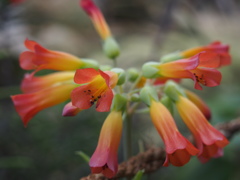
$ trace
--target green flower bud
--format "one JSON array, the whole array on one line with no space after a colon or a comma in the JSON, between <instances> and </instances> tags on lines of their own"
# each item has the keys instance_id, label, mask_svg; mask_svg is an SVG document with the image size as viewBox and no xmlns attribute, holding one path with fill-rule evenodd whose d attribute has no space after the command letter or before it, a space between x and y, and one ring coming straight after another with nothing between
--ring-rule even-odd
<instances>
[{"instance_id":1,"label":"green flower bud","mask_svg":"<svg viewBox=\"0 0 240 180\"><path fill-rule=\"evenodd\" d=\"M139 71L138 70L134 68L131 68L127 70L127 72L128 80L131 82L137 81L136 80L139 76Z\"/></svg>"},{"instance_id":2,"label":"green flower bud","mask_svg":"<svg viewBox=\"0 0 240 180\"><path fill-rule=\"evenodd\" d=\"M81 59L84 64L81 68L91 68L98 69L99 67L99 65L97 61L90 59L83 58L85 59Z\"/></svg>"},{"instance_id":3,"label":"green flower bud","mask_svg":"<svg viewBox=\"0 0 240 180\"><path fill-rule=\"evenodd\" d=\"M173 61L180 59L182 59L183 58L180 53L181 52L176 52L168 54L164 56L159 60L163 63L165 63Z\"/></svg>"},{"instance_id":4,"label":"green flower bud","mask_svg":"<svg viewBox=\"0 0 240 180\"><path fill-rule=\"evenodd\" d=\"M142 67L143 76L147 78L155 78L159 76L158 73L159 71L157 67L159 64L160 63L154 62L147 62L149 63L145 63Z\"/></svg>"},{"instance_id":5,"label":"green flower bud","mask_svg":"<svg viewBox=\"0 0 240 180\"><path fill-rule=\"evenodd\" d=\"M140 94L140 98L143 102L149 106L151 105L151 101L152 99L156 101L158 101L158 96L156 91L153 87L149 86L145 86L145 87L141 89Z\"/></svg>"},{"instance_id":6,"label":"green flower bud","mask_svg":"<svg viewBox=\"0 0 240 180\"><path fill-rule=\"evenodd\" d=\"M185 96L184 91L173 81L169 80L165 85L164 87L164 91L167 96L173 101L175 102L179 100L178 99L179 95Z\"/></svg>"},{"instance_id":7,"label":"green flower bud","mask_svg":"<svg viewBox=\"0 0 240 180\"><path fill-rule=\"evenodd\" d=\"M112 68L112 66L110 65L100 65L100 69L103 71L110 71Z\"/></svg>"},{"instance_id":8,"label":"green flower bud","mask_svg":"<svg viewBox=\"0 0 240 180\"><path fill-rule=\"evenodd\" d=\"M125 71L123 69L119 68L114 68L110 70L116 73L117 73L118 77L118 80L117 85L123 85L121 84L125 83L126 75Z\"/></svg>"},{"instance_id":9,"label":"green flower bud","mask_svg":"<svg viewBox=\"0 0 240 180\"><path fill-rule=\"evenodd\" d=\"M120 49L118 44L114 38L112 37L108 37L108 38L104 40L103 47L104 52L108 58L109 57L111 59L115 59L118 55L119 57L120 51Z\"/></svg>"},{"instance_id":10,"label":"green flower bud","mask_svg":"<svg viewBox=\"0 0 240 180\"><path fill-rule=\"evenodd\" d=\"M131 96L131 101L135 102L139 102L140 101L140 97L139 94L135 93Z\"/></svg>"},{"instance_id":11,"label":"green flower bud","mask_svg":"<svg viewBox=\"0 0 240 180\"><path fill-rule=\"evenodd\" d=\"M127 99L126 95L122 94L116 94L115 93L114 98L112 102L112 106L111 109L117 111L122 111L122 112L126 109Z\"/></svg>"},{"instance_id":12,"label":"green flower bud","mask_svg":"<svg viewBox=\"0 0 240 180\"><path fill-rule=\"evenodd\" d=\"M162 105L163 103L166 108L167 106L167 108L171 113L172 114L173 114L174 108L173 104L174 106L174 104L172 100L167 96L163 96L160 101L161 101Z\"/></svg>"}]
</instances>

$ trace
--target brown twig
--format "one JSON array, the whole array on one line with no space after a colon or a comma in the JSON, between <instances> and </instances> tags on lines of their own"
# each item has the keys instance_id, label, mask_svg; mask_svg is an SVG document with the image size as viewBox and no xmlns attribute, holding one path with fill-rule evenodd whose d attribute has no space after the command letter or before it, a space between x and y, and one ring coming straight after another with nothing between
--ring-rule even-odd
<instances>
[{"instance_id":1,"label":"brown twig","mask_svg":"<svg viewBox=\"0 0 240 180\"><path fill-rule=\"evenodd\" d=\"M131 177L135 175L138 171L144 169L144 173L146 174L155 171L161 167L165 159L165 153L164 149L155 147L153 148L149 148L148 150L130 158L129 160L119 164L118 172L114 178L112 179L116 179L124 177ZM236 132L240 131L240 118L235 119L229 122L217 125L216 128L219 129L229 140ZM82 178L79 180L108 180L101 174L89 174L91 175Z\"/></svg>"}]
</instances>

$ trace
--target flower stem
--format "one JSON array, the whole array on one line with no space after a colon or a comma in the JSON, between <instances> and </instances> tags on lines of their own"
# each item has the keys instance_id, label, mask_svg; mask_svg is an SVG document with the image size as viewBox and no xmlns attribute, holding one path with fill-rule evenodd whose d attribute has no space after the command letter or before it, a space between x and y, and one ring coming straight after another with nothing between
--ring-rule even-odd
<instances>
[{"instance_id":1,"label":"flower stem","mask_svg":"<svg viewBox=\"0 0 240 180\"><path fill-rule=\"evenodd\" d=\"M127 114L126 116L125 123L125 130L124 145L124 159L127 160L131 157L132 153L132 139L131 134L132 122L131 120L132 116L131 114Z\"/></svg>"}]
</instances>

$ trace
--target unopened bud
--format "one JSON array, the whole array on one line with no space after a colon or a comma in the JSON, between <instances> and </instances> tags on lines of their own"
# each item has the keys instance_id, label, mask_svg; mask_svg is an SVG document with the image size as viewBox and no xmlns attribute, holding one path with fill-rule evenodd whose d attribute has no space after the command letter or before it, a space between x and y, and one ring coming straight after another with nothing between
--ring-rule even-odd
<instances>
[{"instance_id":1,"label":"unopened bud","mask_svg":"<svg viewBox=\"0 0 240 180\"><path fill-rule=\"evenodd\" d=\"M147 86L146 86L142 88L140 92L140 98L143 102L149 106L151 105L151 101L153 100L158 101L158 96L156 91L153 87Z\"/></svg>"},{"instance_id":2,"label":"unopened bud","mask_svg":"<svg viewBox=\"0 0 240 180\"><path fill-rule=\"evenodd\" d=\"M154 62L147 62L149 63L145 63L142 67L143 76L147 78L155 78L159 76L158 73L159 71L157 67L159 64L160 63Z\"/></svg>"},{"instance_id":3,"label":"unopened bud","mask_svg":"<svg viewBox=\"0 0 240 180\"><path fill-rule=\"evenodd\" d=\"M119 57L120 51L120 49L118 44L114 38L110 36L109 38L108 36L108 38L104 40L103 49L107 57L111 58L109 59L115 59L118 55Z\"/></svg>"},{"instance_id":4,"label":"unopened bud","mask_svg":"<svg viewBox=\"0 0 240 180\"><path fill-rule=\"evenodd\" d=\"M121 84L125 83L126 75L125 71L123 69L119 68L115 68L111 69L111 71L116 73L118 76L118 80L117 85L123 85Z\"/></svg>"}]
</instances>

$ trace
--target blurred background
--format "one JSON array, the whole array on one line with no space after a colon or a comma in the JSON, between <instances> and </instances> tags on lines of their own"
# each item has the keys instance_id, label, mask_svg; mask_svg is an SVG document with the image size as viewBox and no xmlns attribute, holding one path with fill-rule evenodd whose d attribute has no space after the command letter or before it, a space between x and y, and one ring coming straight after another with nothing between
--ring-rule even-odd
<instances>
[{"instance_id":1,"label":"blurred background","mask_svg":"<svg viewBox=\"0 0 240 180\"><path fill-rule=\"evenodd\" d=\"M82 57L96 59L102 64L113 64L103 54L100 40L90 20L79 6L78 0L67 1L63 0L0 0L0 6L0 180L75 180L89 174L90 170L87 164L75 151L85 151L90 156L95 150L101 126L108 113L97 113L93 108L79 114L75 117L67 118L61 116L64 103L40 112L31 120L27 128L24 128L20 118L16 112L9 96L21 93L19 86L26 71L20 69L18 61L19 54L26 49L23 43L26 38L36 41L48 49L63 51ZM193 83L189 80L184 81L184 86L194 91L205 100L212 110L212 125L229 121L240 116L240 84L239 80L240 54L239 50L240 30L240 0L234 0L135 0L94 0L103 12L110 27L121 48L121 54L117 61L120 68L136 67L140 69L143 63L152 60L158 61L161 56L176 51L208 44L213 41L218 40L225 44L229 44L232 57L232 65L221 69L223 76L221 86L212 88L204 87L203 91L193 90ZM180 180L201 179L236 180L240 179L240 134L238 133L231 139L231 143L225 148L225 155L221 158L212 160L205 164L200 164L196 158L192 158L190 162L183 167L165 167L150 175L144 176L144 179ZM162 146L161 139L152 125L148 115L134 115L133 124L133 150L135 155L139 152L138 143L142 141L145 147ZM122 144L119 150L119 162L123 161L123 149ZM184 131L185 127L178 121L180 129Z\"/></svg>"}]
</instances>

